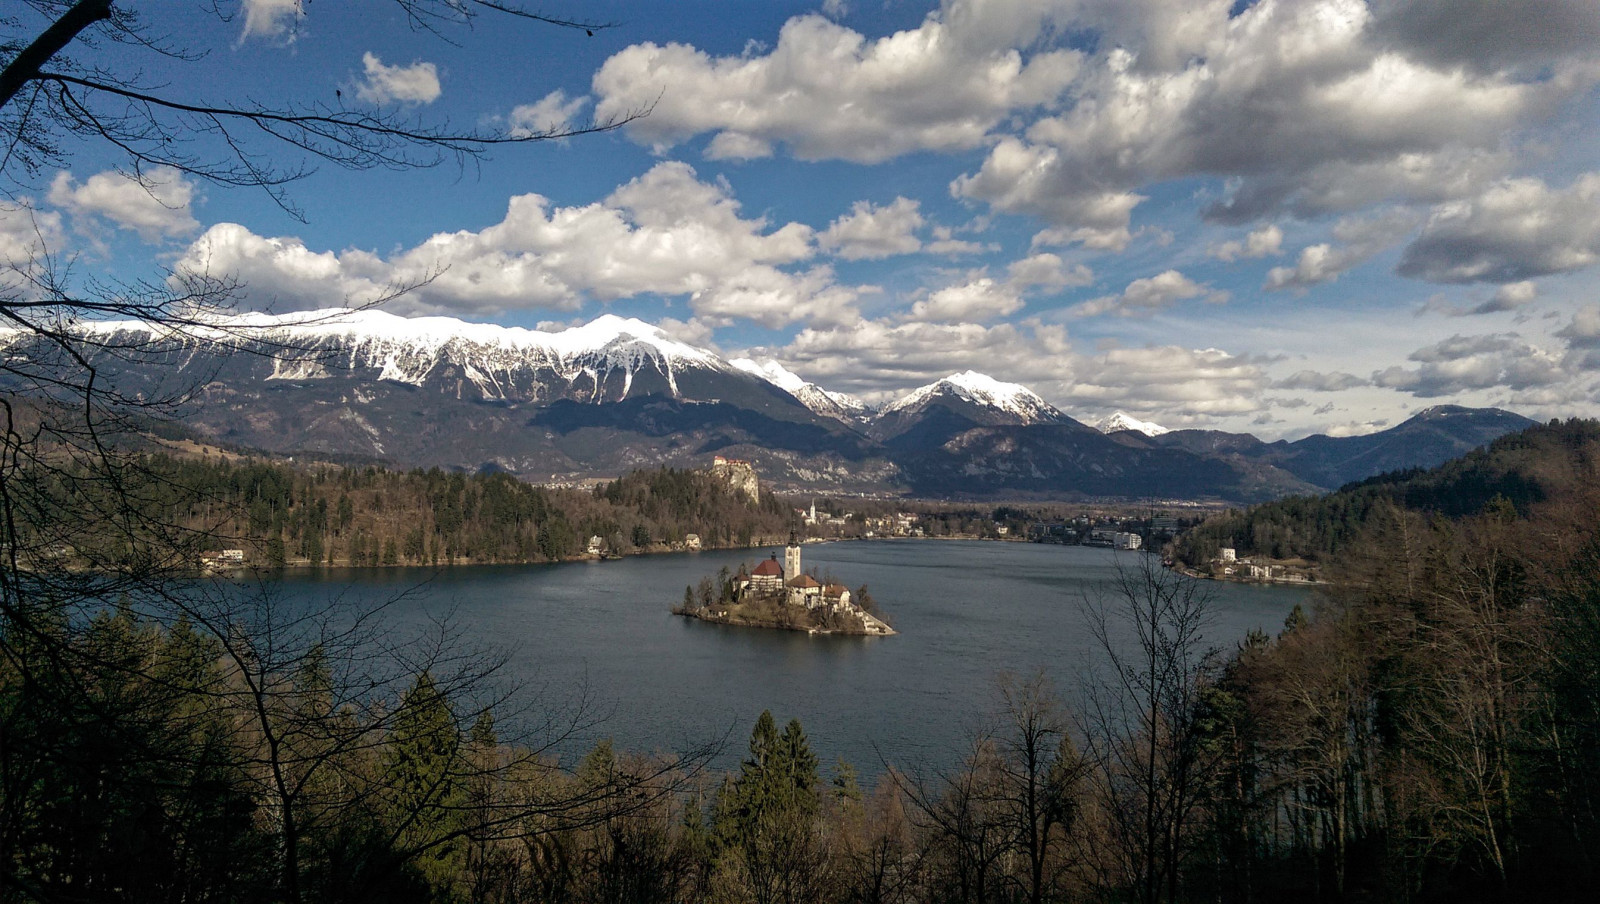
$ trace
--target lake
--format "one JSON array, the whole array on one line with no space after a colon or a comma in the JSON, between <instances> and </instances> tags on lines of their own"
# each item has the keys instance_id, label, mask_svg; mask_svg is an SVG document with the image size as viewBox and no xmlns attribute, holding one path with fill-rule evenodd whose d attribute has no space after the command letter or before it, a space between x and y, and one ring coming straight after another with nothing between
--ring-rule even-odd
<instances>
[{"instance_id":1,"label":"lake","mask_svg":"<svg viewBox=\"0 0 1600 904\"><path fill-rule=\"evenodd\" d=\"M885 638L826 636L716 625L669 614L687 586L722 568L755 563L777 549L716 551L554 565L463 567L448 569L337 569L284 576L279 585L291 598L310 603L341 593L379 600L426 581L391 610L397 622L420 624L431 615L451 611L467 641L509 649L511 675L543 688L547 703L569 703L581 685L610 717L566 747L571 755L607 735L626 750L668 749L726 735L729 742L719 765L732 766L744 753L749 730L764 708L782 723L797 716L825 767L842 756L866 776L880 773L882 764L948 766L961 755L973 726L993 707L995 678L1004 670L1023 675L1043 670L1067 696L1085 671L1104 658L1085 628L1081 602L1135 554L1103 549L979 541L879 540L806 545L803 566L834 574L853 589L865 584L899 635ZM1214 598L1214 621L1207 642L1229 649L1254 626L1276 633L1295 603L1309 603L1310 588L1206 583Z\"/></svg>"}]
</instances>

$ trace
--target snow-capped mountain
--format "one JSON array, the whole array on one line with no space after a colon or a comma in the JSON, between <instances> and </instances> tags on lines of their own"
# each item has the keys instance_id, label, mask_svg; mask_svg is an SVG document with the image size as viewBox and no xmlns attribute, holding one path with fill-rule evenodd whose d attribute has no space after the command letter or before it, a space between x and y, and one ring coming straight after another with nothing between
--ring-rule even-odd
<instances>
[{"instance_id":1,"label":"snow-capped mountain","mask_svg":"<svg viewBox=\"0 0 1600 904\"><path fill-rule=\"evenodd\" d=\"M728 362L734 367L764 379L790 394L815 413L848 421L862 419L870 413L870 409L860 400L848 394L830 391L805 380L771 359L759 362L749 358L737 358Z\"/></svg>"},{"instance_id":2,"label":"snow-capped mountain","mask_svg":"<svg viewBox=\"0 0 1600 904\"><path fill-rule=\"evenodd\" d=\"M1167 428L1155 423L1141 420L1133 417L1120 410L1113 414L1098 421L1093 426L1102 433L1109 434L1122 431L1133 431L1141 433L1147 436L1157 436L1170 432Z\"/></svg>"},{"instance_id":3,"label":"snow-capped mountain","mask_svg":"<svg viewBox=\"0 0 1600 904\"><path fill-rule=\"evenodd\" d=\"M1008 423L1023 424L1058 422L1064 417L1060 412L1026 387L1019 384L1003 382L969 369L921 387L886 405L880 411L880 417L918 411L939 400L956 399L1006 418Z\"/></svg>"},{"instance_id":4,"label":"snow-capped mountain","mask_svg":"<svg viewBox=\"0 0 1600 904\"><path fill-rule=\"evenodd\" d=\"M657 327L635 319L606 314L584 325L553 332L470 323L447 317L403 317L377 310L332 309L279 315L253 313L214 316L181 333L157 330L142 322L120 321L84 322L77 327L85 334L125 344L143 337L147 343L182 347L205 345L248 350L269 348L272 371L264 379L296 381L328 379L340 372L360 373L373 379L417 386L442 379L457 381L457 393L498 401L534 401L565 397L589 401L620 400L640 389L684 396L679 377L698 371L733 373L733 368L710 352L673 340Z\"/></svg>"},{"instance_id":5,"label":"snow-capped mountain","mask_svg":"<svg viewBox=\"0 0 1600 904\"><path fill-rule=\"evenodd\" d=\"M566 330L530 330L469 323L445 317L402 318L384 312L335 310L283 315L247 314L211 317L176 331L134 322L78 323L98 385L129 399L178 400L180 426L200 438L243 448L417 467L503 470L538 482L603 477L656 466L702 467L713 453L754 460L764 479L793 488L973 495L1015 493L1253 499L1333 487L1380 471L1436 463L1532 422L1508 412L1436 406L1383 433L1348 438L1317 437L1268 444L1248 436L1192 430L1170 432L1123 415L1098 426L1140 430L1147 438L1110 437L1065 416L1026 388L968 370L914 390L870 417L859 401L812 384L773 362L725 361L713 352L680 342L646 322L609 315ZM53 367L60 350L35 346L25 332L0 328L0 344L13 368L37 353L44 368Z\"/></svg>"}]
</instances>

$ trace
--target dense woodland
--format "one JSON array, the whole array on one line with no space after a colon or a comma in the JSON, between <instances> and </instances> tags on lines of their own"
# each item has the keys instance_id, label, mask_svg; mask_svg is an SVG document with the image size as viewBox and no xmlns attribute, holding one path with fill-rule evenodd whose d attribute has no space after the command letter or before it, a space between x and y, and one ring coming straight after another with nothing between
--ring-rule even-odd
<instances>
[{"instance_id":1,"label":"dense woodland","mask_svg":"<svg viewBox=\"0 0 1600 904\"><path fill-rule=\"evenodd\" d=\"M267 460L154 456L143 458L141 468L171 488L164 519L211 534L218 544L247 547L253 564L414 565L553 562L585 554L590 537L601 537L607 551L620 554L680 547L687 534L698 534L706 547L744 546L781 541L794 521L792 510L768 493L757 504L708 472L665 468L636 472L588 490L542 488L503 474L469 475L438 470L399 472L374 467L295 466Z\"/></svg>"},{"instance_id":2,"label":"dense woodland","mask_svg":"<svg viewBox=\"0 0 1600 904\"><path fill-rule=\"evenodd\" d=\"M1485 447L1434 468L1390 472L1351 484L1325 496L1293 497L1210 518L1196 528L1185 532L1172 547L1175 558L1197 568L1215 557L1220 547L1235 547L1239 556L1260 555L1278 559L1331 560L1367 534L1375 519L1397 508L1454 519L1479 513L1492 503L1524 511L1581 485L1600 442L1600 421L1573 419L1503 436Z\"/></svg>"}]
</instances>

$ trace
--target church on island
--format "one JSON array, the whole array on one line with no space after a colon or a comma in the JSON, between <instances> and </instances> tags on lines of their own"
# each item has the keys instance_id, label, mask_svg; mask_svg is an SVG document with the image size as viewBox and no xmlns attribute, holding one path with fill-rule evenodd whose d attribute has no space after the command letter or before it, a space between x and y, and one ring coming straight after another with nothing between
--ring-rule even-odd
<instances>
[{"instance_id":1,"label":"church on island","mask_svg":"<svg viewBox=\"0 0 1600 904\"><path fill-rule=\"evenodd\" d=\"M706 620L732 624L804 630L813 633L842 633L885 636L896 633L888 624L853 600L851 591L841 583L831 580L824 582L803 570L801 546L797 534L792 531L781 564L776 553L750 570L741 565L739 571L718 588L715 599L702 599L697 607L686 597L686 606L674 611Z\"/></svg>"}]
</instances>

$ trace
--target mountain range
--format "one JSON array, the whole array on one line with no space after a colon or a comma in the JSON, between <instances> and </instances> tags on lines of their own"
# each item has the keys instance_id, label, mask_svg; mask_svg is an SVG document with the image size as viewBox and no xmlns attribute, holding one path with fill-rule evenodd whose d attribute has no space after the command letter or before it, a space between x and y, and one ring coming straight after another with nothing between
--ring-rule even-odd
<instances>
[{"instance_id":1,"label":"mountain range","mask_svg":"<svg viewBox=\"0 0 1600 904\"><path fill-rule=\"evenodd\" d=\"M1166 498L1246 502L1329 489L1391 469L1434 465L1534 422L1500 409L1430 408L1395 428L1360 437L1313 436L1293 442L1264 442L1249 434L1167 429L1120 413L1091 427L1068 416L1025 387L968 370L913 390L877 409L799 377L773 361L725 360L713 352L674 339L652 324L611 315L559 332L507 328L438 317L403 318L380 311L337 309L289 315L247 314L219 317L180 333L130 321L83 322L76 327L99 378L125 395L151 398L192 393L180 421L204 439L276 453L357 456L398 466L504 470L538 482L567 481L662 465L702 466L713 453L752 460L766 481L782 488L988 498ZM0 344L10 356L42 355L25 333L0 332Z\"/></svg>"}]
</instances>

